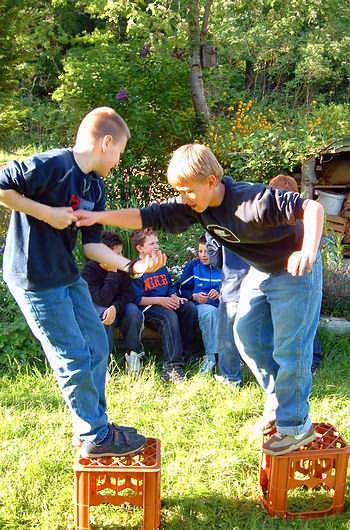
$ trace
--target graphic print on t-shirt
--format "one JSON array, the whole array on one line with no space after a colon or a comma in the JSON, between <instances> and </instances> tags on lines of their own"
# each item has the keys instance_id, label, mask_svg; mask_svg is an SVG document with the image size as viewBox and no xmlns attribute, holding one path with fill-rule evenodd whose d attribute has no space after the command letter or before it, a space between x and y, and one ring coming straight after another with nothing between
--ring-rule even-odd
<instances>
[{"instance_id":1,"label":"graphic print on t-shirt","mask_svg":"<svg viewBox=\"0 0 350 530\"><path fill-rule=\"evenodd\" d=\"M240 242L240 240L232 231L225 227L220 226L220 225L211 224L206 227L208 231L211 231L219 238L230 243L236 243Z\"/></svg>"}]
</instances>

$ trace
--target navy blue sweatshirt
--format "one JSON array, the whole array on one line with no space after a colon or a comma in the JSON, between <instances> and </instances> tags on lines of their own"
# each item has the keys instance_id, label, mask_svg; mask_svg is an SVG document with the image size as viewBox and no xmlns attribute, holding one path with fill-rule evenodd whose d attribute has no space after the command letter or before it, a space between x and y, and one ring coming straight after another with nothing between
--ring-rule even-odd
<instances>
[{"instance_id":1,"label":"navy blue sweatshirt","mask_svg":"<svg viewBox=\"0 0 350 530\"><path fill-rule=\"evenodd\" d=\"M289 256L295 251L300 250L303 238L303 208L307 200L302 199L299 194L282 190L273 189L261 184L254 184L243 182L235 182L231 177L224 177L222 181L225 187L225 192L222 203L216 207L208 207L203 213L197 213L188 206L181 202L181 197L170 199L167 203L153 204L146 208L141 209L141 215L143 228L151 227L155 230L161 229L175 233L184 231L193 224L199 223L221 244L235 252L259 270L267 273L278 272L286 269Z\"/></svg>"},{"instance_id":2,"label":"navy blue sweatshirt","mask_svg":"<svg viewBox=\"0 0 350 530\"><path fill-rule=\"evenodd\" d=\"M134 297L134 292L131 283L131 279L125 272L119 271L113 272L107 271L94 261L88 260L85 265L82 274L83 278L87 281L92 299L95 304L102 307L109 307L113 305L116 309L119 316L124 312L125 306L128 303L133 301Z\"/></svg>"},{"instance_id":3,"label":"navy blue sweatshirt","mask_svg":"<svg viewBox=\"0 0 350 530\"><path fill-rule=\"evenodd\" d=\"M138 305L142 297L168 297L177 292L173 284L167 267L162 267L155 272L143 274L140 278L134 279L132 281L135 296L134 301Z\"/></svg>"},{"instance_id":4,"label":"navy blue sweatshirt","mask_svg":"<svg viewBox=\"0 0 350 530\"><path fill-rule=\"evenodd\" d=\"M73 254L77 236L77 228L72 225L63 230L55 229L48 224L23 213L13 211L11 217L4 254L4 280L25 289L37 290L66 285L75 281L80 276ZM84 174L78 166L70 149L57 149L36 155L22 162L14 162L0 171L0 188L4 190L14 190L28 198L43 204L55 207L71 206L75 209L105 210L105 188L102 179L94 173ZM83 243L101 243L101 224L81 229Z\"/></svg>"}]
</instances>

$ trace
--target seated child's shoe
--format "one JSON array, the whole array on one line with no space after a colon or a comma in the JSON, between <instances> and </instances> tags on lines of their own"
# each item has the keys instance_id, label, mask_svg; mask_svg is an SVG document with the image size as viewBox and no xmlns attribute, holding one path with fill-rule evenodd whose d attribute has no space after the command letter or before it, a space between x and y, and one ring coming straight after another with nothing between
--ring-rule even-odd
<instances>
[{"instance_id":1,"label":"seated child's shoe","mask_svg":"<svg viewBox=\"0 0 350 530\"><path fill-rule=\"evenodd\" d=\"M231 380L226 377L222 375L217 375L217 374L213 377L215 377L215 380L222 384L233 387L237 388L241 388L242 386L242 381L235 381Z\"/></svg>"},{"instance_id":2,"label":"seated child's shoe","mask_svg":"<svg viewBox=\"0 0 350 530\"><path fill-rule=\"evenodd\" d=\"M125 354L126 361L127 363L127 367L128 373L137 375L141 372L142 366L142 360L143 353L138 353L134 351L131 350L130 352Z\"/></svg>"},{"instance_id":3,"label":"seated child's shoe","mask_svg":"<svg viewBox=\"0 0 350 530\"><path fill-rule=\"evenodd\" d=\"M97 444L96 443L85 440L82 445L80 451L81 456L91 458L95 457L114 456L123 456L136 453L142 450L145 444L146 438L136 432L130 431L123 431L112 426L110 426L107 437L101 442Z\"/></svg>"},{"instance_id":4,"label":"seated child's shoe","mask_svg":"<svg viewBox=\"0 0 350 530\"><path fill-rule=\"evenodd\" d=\"M199 373L203 375L212 373L214 369L216 364L215 359L210 358L206 356L204 356L199 368Z\"/></svg>"},{"instance_id":5,"label":"seated child's shoe","mask_svg":"<svg viewBox=\"0 0 350 530\"><path fill-rule=\"evenodd\" d=\"M177 384L183 382L186 378L182 368L180 367L174 367L170 368L163 368L163 376L164 380L173 384Z\"/></svg>"},{"instance_id":6,"label":"seated child's shoe","mask_svg":"<svg viewBox=\"0 0 350 530\"><path fill-rule=\"evenodd\" d=\"M300 448L316 439L316 434L313 429L313 426L307 432L299 435L284 435L278 432L278 431L267 440L263 445L262 451L266 454L275 456L287 454Z\"/></svg>"}]
</instances>

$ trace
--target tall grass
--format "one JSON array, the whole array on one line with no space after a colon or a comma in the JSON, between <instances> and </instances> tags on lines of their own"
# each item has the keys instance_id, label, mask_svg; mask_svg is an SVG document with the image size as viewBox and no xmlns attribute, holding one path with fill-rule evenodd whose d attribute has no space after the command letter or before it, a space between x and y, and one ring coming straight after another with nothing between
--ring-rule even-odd
<instances>
[{"instance_id":1,"label":"tall grass","mask_svg":"<svg viewBox=\"0 0 350 530\"><path fill-rule=\"evenodd\" d=\"M136 426L143 434L159 437L162 442L163 465L162 470L162 528L170 530L303 529L350 530L350 513L311 521L287 521L272 519L263 511L258 500L258 481L260 437L253 428L263 408L263 394L247 372L244 387L239 390L222 385L211 378L200 377L192 370L183 384L174 387L163 382L157 362L150 358L141 377L134 379L127 375L120 357L113 362L111 379L108 384L109 415L116 421ZM0 528L12 529L69 530L74 529L72 500L73 482L72 467L74 452L71 446L70 418L50 372L27 371L23 370L11 377L3 373L0 380L0 408L2 421L0 435ZM338 338L323 334L322 338L327 357L315 378L311 402L312 417L314 421L328 421L337 426L346 439L350 442L350 342L348 337ZM137 508L101 506L91 510L95 528L101 530L131 530L141 527L142 513ZM305 501L306 495L302 491L300 500Z\"/></svg>"}]
</instances>

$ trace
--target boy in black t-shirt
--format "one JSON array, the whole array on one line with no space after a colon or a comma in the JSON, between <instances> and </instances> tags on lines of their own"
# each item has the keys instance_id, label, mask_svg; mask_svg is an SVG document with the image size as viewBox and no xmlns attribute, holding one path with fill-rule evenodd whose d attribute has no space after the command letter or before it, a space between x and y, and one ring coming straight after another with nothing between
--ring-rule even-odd
<instances>
[{"instance_id":1,"label":"boy in black t-shirt","mask_svg":"<svg viewBox=\"0 0 350 530\"><path fill-rule=\"evenodd\" d=\"M168 168L168 181L181 196L166 203L153 204L147 208L123 210L115 212L78 212L78 226L90 226L96 222L104 222L110 225L136 229L151 227L156 230L162 229L172 232L180 232L198 222L219 242L245 259L252 266L241 285L241 294L235 322L235 340L241 356L266 392L266 420L276 419L276 432L263 444L264 453L275 455L289 453L316 438L309 415L308 400L311 388L312 344L319 318L322 293L322 265L318 250L323 226L323 207L315 201L302 199L299 194L272 189L264 185L233 181L230 177L223 177L223 170L211 150L201 144L190 144L181 147L174 152Z\"/></svg>"}]
</instances>

